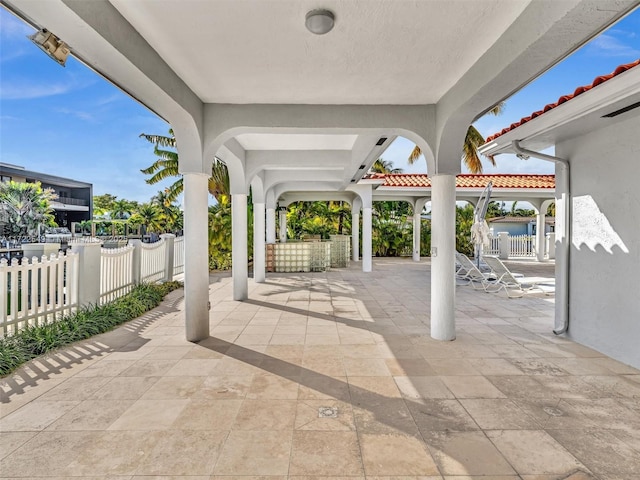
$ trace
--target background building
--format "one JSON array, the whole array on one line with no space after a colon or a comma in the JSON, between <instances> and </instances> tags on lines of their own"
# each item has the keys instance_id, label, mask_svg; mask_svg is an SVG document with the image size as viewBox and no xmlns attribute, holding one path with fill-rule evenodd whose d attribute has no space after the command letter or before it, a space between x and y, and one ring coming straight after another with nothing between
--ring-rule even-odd
<instances>
[{"instance_id":1,"label":"background building","mask_svg":"<svg viewBox=\"0 0 640 480\"><path fill-rule=\"evenodd\" d=\"M43 188L49 188L53 189L58 198L52 202L56 223L62 227L70 227L72 222L78 222L86 220L91 220L93 211L92 198L93 184L58 176L28 170L21 166L4 163L0 163L0 181L10 181L31 183L40 182Z\"/></svg>"}]
</instances>

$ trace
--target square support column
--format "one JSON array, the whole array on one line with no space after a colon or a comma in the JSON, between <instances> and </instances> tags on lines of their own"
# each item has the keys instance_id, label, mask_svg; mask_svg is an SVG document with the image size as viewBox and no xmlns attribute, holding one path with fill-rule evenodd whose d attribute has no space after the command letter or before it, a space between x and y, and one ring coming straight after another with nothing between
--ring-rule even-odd
<instances>
[{"instance_id":1,"label":"square support column","mask_svg":"<svg viewBox=\"0 0 640 480\"><path fill-rule=\"evenodd\" d=\"M536 215L536 237L535 239L537 260L541 262L544 261L545 253L545 245L546 241L545 228L545 222L546 212L541 208Z\"/></svg>"},{"instance_id":2,"label":"square support column","mask_svg":"<svg viewBox=\"0 0 640 480\"><path fill-rule=\"evenodd\" d=\"M279 232L280 236L279 239L280 243L286 243L287 239L287 209L282 207L279 211Z\"/></svg>"},{"instance_id":3,"label":"square support column","mask_svg":"<svg viewBox=\"0 0 640 480\"><path fill-rule=\"evenodd\" d=\"M233 299L240 301L248 299L248 255L247 242L248 238L247 233L247 194L231 194L232 206L232 267L233 289Z\"/></svg>"},{"instance_id":4,"label":"square support column","mask_svg":"<svg viewBox=\"0 0 640 480\"><path fill-rule=\"evenodd\" d=\"M257 283L264 283L266 267L265 262L265 203L254 203L254 236L253 259L253 263L254 281Z\"/></svg>"},{"instance_id":5,"label":"square support column","mask_svg":"<svg viewBox=\"0 0 640 480\"><path fill-rule=\"evenodd\" d=\"M363 272L372 272L372 211L371 202L367 205L363 206L363 210L362 255L362 268Z\"/></svg>"},{"instance_id":6,"label":"square support column","mask_svg":"<svg viewBox=\"0 0 640 480\"><path fill-rule=\"evenodd\" d=\"M455 327L455 260L456 188L456 175L435 175L431 177L432 183L432 225L431 250L431 337L438 340L454 340L456 336Z\"/></svg>"},{"instance_id":7,"label":"square support column","mask_svg":"<svg viewBox=\"0 0 640 480\"><path fill-rule=\"evenodd\" d=\"M185 252L189 252L185 257L184 276L185 316L186 340L194 342L209 338L209 310L208 227L208 181L209 175L202 173L184 173L184 222Z\"/></svg>"},{"instance_id":8,"label":"square support column","mask_svg":"<svg viewBox=\"0 0 640 480\"><path fill-rule=\"evenodd\" d=\"M276 243L276 212L274 208L266 208L266 243Z\"/></svg>"},{"instance_id":9,"label":"square support column","mask_svg":"<svg viewBox=\"0 0 640 480\"><path fill-rule=\"evenodd\" d=\"M412 254L413 261L420 262L420 254L421 232L421 212L417 211L414 211L413 222L413 256Z\"/></svg>"},{"instance_id":10,"label":"square support column","mask_svg":"<svg viewBox=\"0 0 640 480\"><path fill-rule=\"evenodd\" d=\"M360 215L359 210L352 210L352 255L353 261L359 261L360 257L359 246L359 231Z\"/></svg>"}]
</instances>

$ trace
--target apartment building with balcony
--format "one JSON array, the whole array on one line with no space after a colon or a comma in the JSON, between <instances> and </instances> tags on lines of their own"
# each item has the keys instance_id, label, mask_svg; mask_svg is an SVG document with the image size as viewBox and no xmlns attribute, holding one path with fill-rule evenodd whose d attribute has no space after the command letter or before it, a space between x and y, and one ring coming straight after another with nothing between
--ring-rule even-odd
<instances>
[{"instance_id":1,"label":"apartment building with balcony","mask_svg":"<svg viewBox=\"0 0 640 480\"><path fill-rule=\"evenodd\" d=\"M54 210L56 223L62 227L70 227L72 222L78 222L91 219L93 212L92 198L93 194L93 184L55 175L28 170L24 167L0 162L0 181L11 181L32 183L40 182L43 188L52 188L58 197L52 204Z\"/></svg>"}]
</instances>

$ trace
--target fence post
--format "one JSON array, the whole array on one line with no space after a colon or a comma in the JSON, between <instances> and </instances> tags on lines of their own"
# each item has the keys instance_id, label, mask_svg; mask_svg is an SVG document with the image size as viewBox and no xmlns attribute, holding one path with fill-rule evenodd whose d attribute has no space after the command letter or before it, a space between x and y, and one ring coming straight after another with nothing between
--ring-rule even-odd
<instances>
[{"instance_id":1,"label":"fence post","mask_svg":"<svg viewBox=\"0 0 640 480\"><path fill-rule=\"evenodd\" d=\"M78 279L77 283L78 293L78 305L81 306L89 304L98 304L100 299L101 263L101 243L95 242L90 243L73 243L71 247L72 251L78 254Z\"/></svg>"},{"instance_id":2,"label":"fence post","mask_svg":"<svg viewBox=\"0 0 640 480\"><path fill-rule=\"evenodd\" d=\"M141 273L141 267L142 263L141 261L142 253L142 249L141 245L142 241L139 239L132 239L128 241L134 248L132 256L132 279L134 285L138 285L141 281L142 276Z\"/></svg>"},{"instance_id":3,"label":"fence post","mask_svg":"<svg viewBox=\"0 0 640 480\"><path fill-rule=\"evenodd\" d=\"M510 241L508 232L498 232L499 244L499 259L508 259L510 255Z\"/></svg>"},{"instance_id":4,"label":"fence post","mask_svg":"<svg viewBox=\"0 0 640 480\"><path fill-rule=\"evenodd\" d=\"M555 249L556 251L555 242L555 233L548 233L546 234L547 240L547 251L548 259L555 259Z\"/></svg>"},{"instance_id":5,"label":"fence post","mask_svg":"<svg viewBox=\"0 0 640 480\"><path fill-rule=\"evenodd\" d=\"M174 260L174 243L176 236L173 234L161 234L160 237L164 240L166 245L165 250L165 272L164 281L169 282L173 280Z\"/></svg>"}]
</instances>

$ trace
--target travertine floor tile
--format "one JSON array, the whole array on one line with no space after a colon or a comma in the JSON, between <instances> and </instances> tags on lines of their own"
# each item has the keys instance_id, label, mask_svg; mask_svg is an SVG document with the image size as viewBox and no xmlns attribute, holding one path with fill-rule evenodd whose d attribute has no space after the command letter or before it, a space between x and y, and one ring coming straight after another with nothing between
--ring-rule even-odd
<instances>
[{"instance_id":1,"label":"travertine floor tile","mask_svg":"<svg viewBox=\"0 0 640 480\"><path fill-rule=\"evenodd\" d=\"M548 433L592 472L597 475L613 478L632 478L640 476L640 463L638 459L637 451L608 431L597 429L592 430L549 430Z\"/></svg>"},{"instance_id":2,"label":"travertine floor tile","mask_svg":"<svg viewBox=\"0 0 640 480\"><path fill-rule=\"evenodd\" d=\"M227 431L231 429L243 400L232 400L191 399L182 410L179 415L171 425L171 429L188 430L204 430L217 431L222 430Z\"/></svg>"},{"instance_id":3,"label":"travertine floor tile","mask_svg":"<svg viewBox=\"0 0 640 480\"><path fill-rule=\"evenodd\" d=\"M190 398L199 391L205 379L199 376L189 377L170 376L161 378L142 395L141 399L146 400L173 400Z\"/></svg>"},{"instance_id":4,"label":"travertine floor tile","mask_svg":"<svg viewBox=\"0 0 640 480\"><path fill-rule=\"evenodd\" d=\"M253 375L213 375L205 378L200 387L193 395L193 399L232 399L245 398L253 381Z\"/></svg>"},{"instance_id":5,"label":"travertine floor tile","mask_svg":"<svg viewBox=\"0 0 640 480\"><path fill-rule=\"evenodd\" d=\"M255 375L246 398L255 399L296 399L298 395L299 382L281 377L277 375L267 374Z\"/></svg>"},{"instance_id":6,"label":"travertine floor tile","mask_svg":"<svg viewBox=\"0 0 640 480\"><path fill-rule=\"evenodd\" d=\"M137 400L153 385L159 380L159 377L115 377L104 386L91 395L91 399L110 400Z\"/></svg>"},{"instance_id":7,"label":"travertine floor tile","mask_svg":"<svg viewBox=\"0 0 640 480\"><path fill-rule=\"evenodd\" d=\"M186 476L211 474L218 458L223 443L227 437L228 432L224 431L173 431L155 432L149 435L153 440L153 445L148 453L144 457L135 473L139 475L182 475Z\"/></svg>"},{"instance_id":8,"label":"travertine floor tile","mask_svg":"<svg viewBox=\"0 0 640 480\"><path fill-rule=\"evenodd\" d=\"M393 378L401 392L403 397L413 400L419 401L424 398L447 398L451 399L455 398L454 394L450 391L444 383L439 377L417 376L397 376Z\"/></svg>"},{"instance_id":9,"label":"travertine floor tile","mask_svg":"<svg viewBox=\"0 0 640 480\"><path fill-rule=\"evenodd\" d=\"M482 429L512 429L516 430L527 429L537 429L542 428L542 425L528 415L515 403L511 400L507 399L461 399L460 402Z\"/></svg>"},{"instance_id":10,"label":"travertine floor tile","mask_svg":"<svg viewBox=\"0 0 640 480\"><path fill-rule=\"evenodd\" d=\"M406 401L414 420L421 432L438 431L447 430L456 431L479 430L478 425L457 400L441 399L423 399L419 402Z\"/></svg>"},{"instance_id":11,"label":"travertine floor tile","mask_svg":"<svg viewBox=\"0 0 640 480\"><path fill-rule=\"evenodd\" d=\"M246 399L242 403L232 427L233 430L261 430L271 431L282 430L289 431L293 429L296 416L296 400L268 399Z\"/></svg>"},{"instance_id":12,"label":"travertine floor tile","mask_svg":"<svg viewBox=\"0 0 640 480\"><path fill-rule=\"evenodd\" d=\"M441 472L447 475L507 475L515 473L507 461L484 434L483 432L432 432L428 434L423 433L429 449Z\"/></svg>"},{"instance_id":13,"label":"travertine floor tile","mask_svg":"<svg viewBox=\"0 0 640 480\"><path fill-rule=\"evenodd\" d=\"M66 431L85 430L105 430L129 408L134 402L134 400L85 400L71 410L48 427L47 430L62 430Z\"/></svg>"},{"instance_id":14,"label":"travertine floor tile","mask_svg":"<svg viewBox=\"0 0 640 480\"><path fill-rule=\"evenodd\" d=\"M291 434L278 431L231 431L223 447L213 472L216 475L287 475L289 471L289 464L291 449Z\"/></svg>"},{"instance_id":15,"label":"travertine floor tile","mask_svg":"<svg viewBox=\"0 0 640 480\"><path fill-rule=\"evenodd\" d=\"M3 432L0 436L0 459L5 457L34 437L38 432Z\"/></svg>"},{"instance_id":16,"label":"travertine floor tile","mask_svg":"<svg viewBox=\"0 0 640 480\"><path fill-rule=\"evenodd\" d=\"M168 429L180 414L185 407L189 404L189 400L138 400L113 423L108 430L161 430Z\"/></svg>"},{"instance_id":17,"label":"travertine floor tile","mask_svg":"<svg viewBox=\"0 0 640 480\"><path fill-rule=\"evenodd\" d=\"M355 424L352 407L349 403L343 402L336 400L322 399L324 400L298 400L295 422L295 430L343 431L355 431Z\"/></svg>"},{"instance_id":18,"label":"travertine floor tile","mask_svg":"<svg viewBox=\"0 0 640 480\"><path fill-rule=\"evenodd\" d=\"M413 436L395 435L381 435L361 434L360 441L365 472L368 478L373 475L403 476L408 475L437 475L439 472L433 459L427 450L423 442Z\"/></svg>"},{"instance_id":19,"label":"travertine floor tile","mask_svg":"<svg viewBox=\"0 0 640 480\"><path fill-rule=\"evenodd\" d=\"M491 430L486 433L497 448L518 472L524 474L567 474L579 468L585 468L579 461L543 430L521 430L517 431Z\"/></svg>"},{"instance_id":20,"label":"travertine floor tile","mask_svg":"<svg viewBox=\"0 0 640 480\"><path fill-rule=\"evenodd\" d=\"M458 398L505 398L505 395L483 376L442 376L441 379L450 391Z\"/></svg>"},{"instance_id":21,"label":"travertine floor tile","mask_svg":"<svg viewBox=\"0 0 640 480\"><path fill-rule=\"evenodd\" d=\"M293 443L291 455L291 464L289 470L289 475L322 475L326 476L339 475L362 475L363 469L356 432L295 431L293 438Z\"/></svg>"},{"instance_id":22,"label":"travertine floor tile","mask_svg":"<svg viewBox=\"0 0 640 480\"><path fill-rule=\"evenodd\" d=\"M0 420L0 432L19 431L41 431L80 403L80 401L37 401L28 404Z\"/></svg>"}]
</instances>

